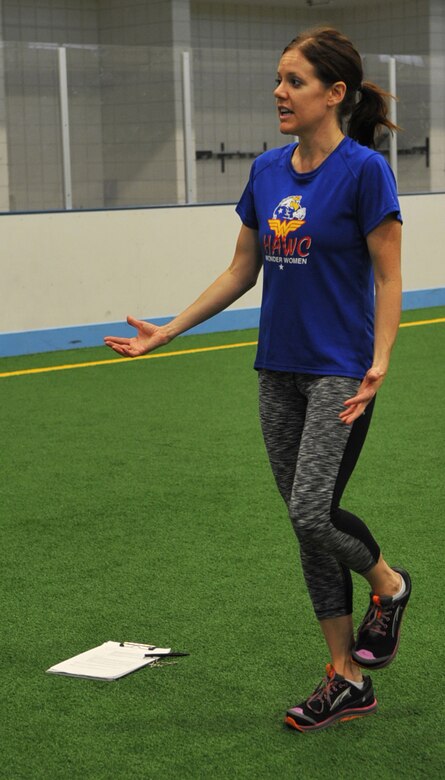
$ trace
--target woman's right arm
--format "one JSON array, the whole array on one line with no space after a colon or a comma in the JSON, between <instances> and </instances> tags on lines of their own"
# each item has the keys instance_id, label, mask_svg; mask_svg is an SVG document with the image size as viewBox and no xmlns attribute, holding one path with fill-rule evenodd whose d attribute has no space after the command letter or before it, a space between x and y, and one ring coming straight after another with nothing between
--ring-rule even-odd
<instances>
[{"instance_id":1,"label":"woman's right arm","mask_svg":"<svg viewBox=\"0 0 445 780\"><path fill-rule=\"evenodd\" d=\"M131 338L124 338L109 336L104 338L105 344L121 355L132 357L140 356L168 343L177 336L222 311L239 298L256 284L262 262L257 231L242 225L238 238L233 259L229 267L185 310L165 325L159 326L129 316L126 321L136 329L137 335Z\"/></svg>"}]
</instances>

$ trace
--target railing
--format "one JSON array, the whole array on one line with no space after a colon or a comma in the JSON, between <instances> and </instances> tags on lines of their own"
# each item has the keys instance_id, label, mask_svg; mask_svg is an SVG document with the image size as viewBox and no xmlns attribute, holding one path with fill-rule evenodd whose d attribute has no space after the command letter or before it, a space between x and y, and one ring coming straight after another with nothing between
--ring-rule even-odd
<instances>
[{"instance_id":1,"label":"railing","mask_svg":"<svg viewBox=\"0 0 445 780\"><path fill-rule=\"evenodd\" d=\"M59 46L53 44L4 43L0 51L0 126L4 127L2 163L0 167L0 212L104 208L237 201L245 185L252 160L267 149L290 141L279 133L272 92L277 55L275 51L246 51L198 48L188 52L165 47ZM445 73L426 57L365 55L365 77L398 95L398 102L391 101L391 118L404 128L400 136L383 135L377 149L388 158L397 178L400 193L445 190L445 142L443 94Z\"/></svg>"}]
</instances>

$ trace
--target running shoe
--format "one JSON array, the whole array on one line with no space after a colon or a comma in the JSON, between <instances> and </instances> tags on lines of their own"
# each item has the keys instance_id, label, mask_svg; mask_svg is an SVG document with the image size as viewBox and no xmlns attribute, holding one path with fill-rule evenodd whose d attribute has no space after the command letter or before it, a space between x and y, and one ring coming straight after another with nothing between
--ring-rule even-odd
<instances>
[{"instance_id":1,"label":"running shoe","mask_svg":"<svg viewBox=\"0 0 445 780\"><path fill-rule=\"evenodd\" d=\"M408 572L401 568L393 567L404 579L406 590L401 598L395 599L390 596L379 596L373 593L370 594L370 606L357 632L357 639L351 654L354 661L361 666L370 669L377 669L385 667L393 661L399 647L402 616L411 594L411 580Z\"/></svg>"},{"instance_id":2,"label":"running shoe","mask_svg":"<svg viewBox=\"0 0 445 780\"><path fill-rule=\"evenodd\" d=\"M370 676L364 676L364 685L362 689L358 688L336 672L332 664L327 664L326 669L327 674L311 696L299 705L288 710L285 719L285 723L293 728L302 732L316 731L329 727L337 721L345 721L370 714L376 710L377 704Z\"/></svg>"}]
</instances>

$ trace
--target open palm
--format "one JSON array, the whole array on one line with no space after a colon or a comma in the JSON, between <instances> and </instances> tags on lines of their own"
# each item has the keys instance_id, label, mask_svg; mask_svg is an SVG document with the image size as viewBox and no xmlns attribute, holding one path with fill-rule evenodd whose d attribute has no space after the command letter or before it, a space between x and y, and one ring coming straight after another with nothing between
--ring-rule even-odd
<instances>
[{"instance_id":1,"label":"open palm","mask_svg":"<svg viewBox=\"0 0 445 780\"><path fill-rule=\"evenodd\" d=\"M375 395L385 379L385 372L376 367L373 367L369 369L361 383L357 393L354 397L348 399L344 402L345 410L340 413L339 418L346 424L352 424L365 410L367 406Z\"/></svg>"},{"instance_id":2,"label":"open palm","mask_svg":"<svg viewBox=\"0 0 445 780\"><path fill-rule=\"evenodd\" d=\"M136 319L128 315L127 320L128 324L135 328L137 332L134 337L126 338L110 336L106 336L104 339L105 344L116 352L127 357L137 357L152 351L161 346L167 344L170 340L162 327L154 325L145 321Z\"/></svg>"}]
</instances>

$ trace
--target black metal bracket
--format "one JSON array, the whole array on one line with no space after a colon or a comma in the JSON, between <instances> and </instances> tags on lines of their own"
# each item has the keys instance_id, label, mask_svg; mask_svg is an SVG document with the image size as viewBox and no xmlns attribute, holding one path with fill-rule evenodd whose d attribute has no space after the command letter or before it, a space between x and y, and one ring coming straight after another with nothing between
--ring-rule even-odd
<instances>
[{"instance_id":1,"label":"black metal bracket","mask_svg":"<svg viewBox=\"0 0 445 780\"><path fill-rule=\"evenodd\" d=\"M397 148L397 156L404 156L425 155L425 160L426 168L430 168L430 138L426 136L425 143L422 147L421 145L404 148ZM379 148L379 144L377 144L377 147L380 152L386 156L390 155L389 154L389 150ZM387 136L385 136L386 141Z\"/></svg>"},{"instance_id":2,"label":"black metal bracket","mask_svg":"<svg viewBox=\"0 0 445 780\"><path fill-rule=\"evenodd\" d=\"M235 159L254 159L267 150L267 142L264 142L262 151L258 152L250 151L225 151L225 144L221 142L219 152L214 152L210 150L196 150L196 160L207 160L216 159L220 160L221 166L221 173L225 173L225 164L226 160Z\"/></svg>"}]
</instances>

